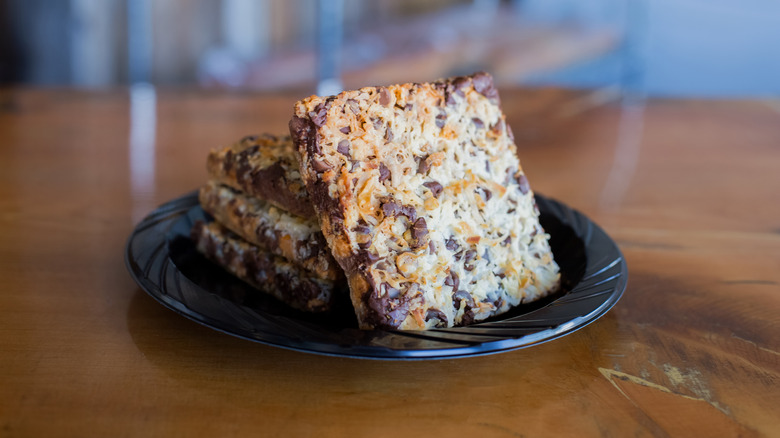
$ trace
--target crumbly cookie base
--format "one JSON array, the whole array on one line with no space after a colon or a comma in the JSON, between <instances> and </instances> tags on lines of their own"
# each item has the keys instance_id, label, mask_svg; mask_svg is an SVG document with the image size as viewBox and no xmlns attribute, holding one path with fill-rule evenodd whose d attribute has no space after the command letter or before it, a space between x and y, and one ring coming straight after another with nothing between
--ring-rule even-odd
<instances>
[{"instance_id":1,"label":"crumbly cookie base","mask_svg":"<svg viewBox=\"0 0 780 438\"><path fill-rule=\"evenodd\" d=\"M244 241L216 222L206 223L199 221L194 224L191 235L199 252L232 274L263 292L296 309L311 312L324 312L332 309L336 300L338 283L316 277L292 263L264 251Z\"/></svg>"},{"instance_id":2,"label":"crumbly cookie base","mask_svg":"<svg viewBox=\"0 0 780 438\"><path fill-rule=\"evenodd\" d=\"M280 256L324 279L338 280L343 278L343 272L332 256L320 228L316 218L312 216L305 218L288 213L263 201L253 198L215 181L209 181L199 190L199 200L202 208L223 225L247 241L275 255Z\"/></svg>"}]
</instances>

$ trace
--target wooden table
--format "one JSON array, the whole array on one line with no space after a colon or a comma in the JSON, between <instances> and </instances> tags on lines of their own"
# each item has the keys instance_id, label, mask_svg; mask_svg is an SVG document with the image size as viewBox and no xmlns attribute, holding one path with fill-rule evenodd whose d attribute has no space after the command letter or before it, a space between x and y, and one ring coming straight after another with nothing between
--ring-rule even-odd
<instances>
[{"instance_id":1,"label":"wooden table","mask_svg":"<svg viewBox=\"0 0 780 438\"><path fill-rule=\"evenodd\" d=\"M124 244L135 224L157 205L196 188L205 179L204 160L207 150L258 131L284 132L293 102L304 95L265 95L138 89L134 93L135 113L127 90L104 92L9 89L0 91L0 418L0 437L83 436L632 436L780 436L780 101L651 99L644 107L623 108L614 102L601 105L591 96L554 90L500 90L532 188L584 212L614 237L624 253L631 274L624 297L609 314L579 331L549 343L497 355L440 361L388 362L317 356L247 342L196 324L157 304L133 282L124 265Z\"/></svg>"}]
</instances>

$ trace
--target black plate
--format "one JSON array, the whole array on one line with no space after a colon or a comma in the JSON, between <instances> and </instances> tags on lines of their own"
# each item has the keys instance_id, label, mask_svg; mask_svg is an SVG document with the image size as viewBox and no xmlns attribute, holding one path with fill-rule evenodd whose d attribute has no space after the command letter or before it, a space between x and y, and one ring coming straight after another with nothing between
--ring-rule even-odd
<instances>
[{"instance_id":1,"label":"black plate","mask_svg":"<svg viewBox=\"0 0 780 438\"><path fill-rule=\"evenodd\" d=\"M582 214L557 201L536 195L542 224L551 237L551 244L555 258L561 268L563 287L561 292L537 302L521 306L508 313L468 327L429 330L424 332L359 330L354 315L347 306L333 314L314 316L289 309L270 297L257 291L206 260L195 249L188 236L193 221L206 216L198 205L197 194L192 193L162 205L139 223L129 238L126 249L126 262L129 272L142 289L166 307L203 325L243 339L304 352L347 357L402 360L451 358L491 354L531 346L569 334L601 317L618 301L625 289L627 280L627 266L618 247L603 230Z\"/></svg>"}]
</instances>

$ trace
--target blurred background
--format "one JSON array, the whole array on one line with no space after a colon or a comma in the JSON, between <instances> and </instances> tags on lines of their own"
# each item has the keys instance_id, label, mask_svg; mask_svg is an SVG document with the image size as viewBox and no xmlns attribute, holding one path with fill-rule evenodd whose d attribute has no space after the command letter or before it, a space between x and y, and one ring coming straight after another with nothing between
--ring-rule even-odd
<instances>
[{"instance_id":1,"label":"blurred background","mask_svg":"<svg viewBox=\"0 0 780 438\"><path fill-rule=\"evenodd\" d=\"M652 95L780 96L780 3L768 0L513 0L0 0L0 84L18 84L104 88L146 81L155 85L260 90L288 90L327 91L388 83L419 81L482 70L491 72L500 85L561 85L578 88L615 87Z\"/></svg>"}]
</instances>

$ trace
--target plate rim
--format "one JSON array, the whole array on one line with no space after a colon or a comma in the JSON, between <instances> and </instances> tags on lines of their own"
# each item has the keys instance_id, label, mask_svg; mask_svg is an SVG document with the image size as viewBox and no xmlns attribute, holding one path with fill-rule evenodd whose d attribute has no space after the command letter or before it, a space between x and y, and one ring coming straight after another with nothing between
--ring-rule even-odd
<instances>
[{"instance_id":1,"label":"plate rim","mask_svg":"<svg viewBox=\"0 0 780 438\"><path fill-rule=\"evenodd\" d=\"M561 300L574 293L583 281L616 268L616 273L606 279L588 287L614 282L605 298L598 306L587 313L562 322L554 326L517 337L510 337L457 347L418 350L398 349L375 345L334 346L334 344L309 341L276 342L272 339L254 336L224 327L224 322L190 309L186 304L173 298L162 290L163 283L154 281L147 271L151 262L163 258L162 275L168 275L169 265L175 270L177 282L184 279L211 297L245 309L243 305L231 301L205 289L186 277L178 268L170 257L167 232L181 217L198 204L196 190L165 202L152 211L134 227L125 244L125 265L132 278L143 291L165 307L190 320L217 331L245 340L284 349L325 356L380 360L401 360L405 361L450 359L490 355L539 345L565 336L583 328L605 315L621 298L627 286L628 274L627 264L620 249L604 230L580 212L555 199L534 193L541 210L553 215L575 231L577 236L583 239L586 258L584 274L579 283L573 286L572 290L541 307L520 316L525 316L559 305ZM158 234L159 241L153 252L153 258L145 267L138 263L133 252L133 244L144 231L166 224L165 231ZM600 245L607 245L613 253L612 261L595 272L588 272L595 262L588 256L594 237ZM428 333L450 333L478 328L484 328L502 321L493 321L462 327L429 330L420 334L423 338ZM376 331L371 332L414 337L419 334L395 330ZM276 316L286 320L290 318Z\"/></svg>"}]
</instances>

